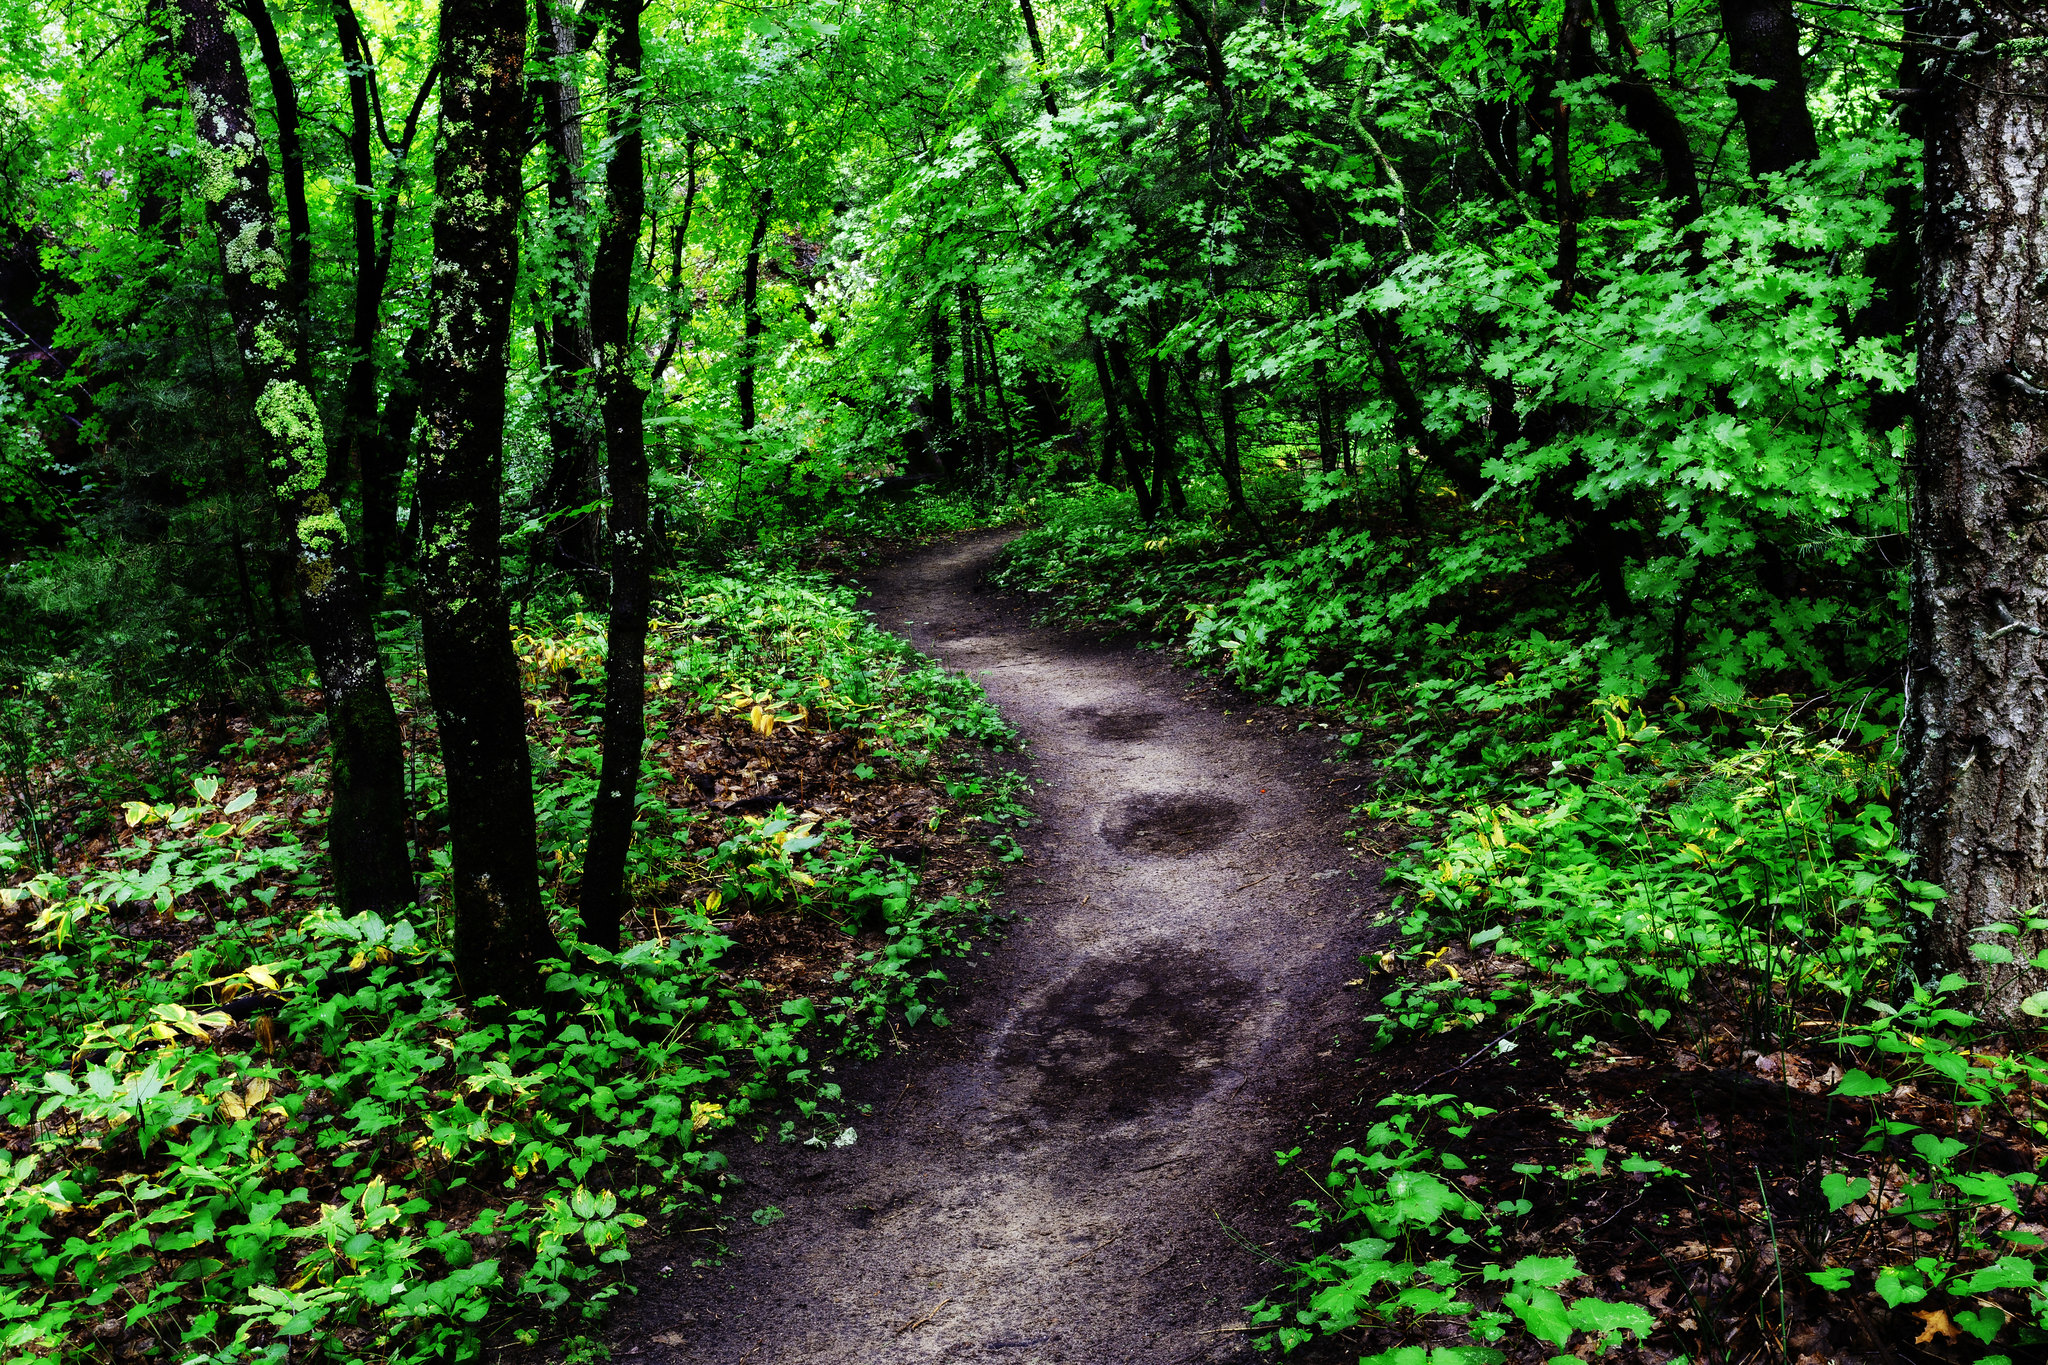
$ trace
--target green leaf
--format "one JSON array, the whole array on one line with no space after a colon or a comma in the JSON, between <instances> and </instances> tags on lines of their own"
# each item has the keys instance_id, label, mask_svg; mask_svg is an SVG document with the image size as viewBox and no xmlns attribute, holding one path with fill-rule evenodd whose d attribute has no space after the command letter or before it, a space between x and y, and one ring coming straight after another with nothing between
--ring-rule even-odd
<instances>
[{"instance_id":1,"label":"green leaf","mask_svg":"<svg viewBox=\"0 0 2048 1365\"><path fill-rule=\"evenodd\" d=\"M1646 1337L1655 1328L1655 1320L1648 1310L1637 1304L1613 1303L1590 1298L1582 1298L1572 1303L1568 1315L1572 1326L1588 1332L1627 1331L1639 1339Z\"/></svg>"},{"instance_id":2,"label":"green leaf","mask_svg":"<svg viewBox=\"0 0 2048 1365\"><path fill-rule=\"evenodd\" d=\"M1558 1346L1567 1345L1573 1329L1571 1317L1561 1298L1552 1288L1534 1288L1526 1295L1509 1292L1503 1296L1503 1302L1539 1340Z\"/></svg>"},{"instance_id":3,"label":"green leaf","mask_svg":"<svg viewBox=\"0 0 2048 1365\"><path fill-rule=\"evenodd\" d=\"M1851 1267L1831 1267L1820 1271L1808 1272L1809 1279L1818 1286L1831 1292L1839 1292L1847 1289L1853 1280L1855 1272Z\"/></svg>"},{"instance_id":4,"label":"green leaf","mask_svg":"<svg viewBox=\"0 0 2048 1365\"><path fill-rule=\"evenodd\" d=\"M1845 1075L1833 1094L1854 1098L1865 1098L1888 1094L1891 1088L1889 1084L1871 1076L1859 1069L1852 1069Z\"/></svg>"},{"instance_id":5,"label":"green leaf","mask_svg":"<svg viewBox=\"0 0 2048 1365\"><path fill-rule=\"evenodd\" d=\"M1868 1178L1858 1178L1852 1181L1839 1172L1829 1172L1821 1179L1821 1190L1828 1200L1831 1212L1838 1212L1843 1208L1868 1194L1872 1184Z\"/></svg>"}]
</instances>

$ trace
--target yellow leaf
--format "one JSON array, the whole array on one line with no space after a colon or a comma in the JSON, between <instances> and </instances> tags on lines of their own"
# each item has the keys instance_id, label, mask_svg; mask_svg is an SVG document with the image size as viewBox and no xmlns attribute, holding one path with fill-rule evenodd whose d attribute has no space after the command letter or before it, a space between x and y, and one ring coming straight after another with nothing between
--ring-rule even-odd
<instances>
[{"instance_id":1,"label":"yellow leaf","mask_svg":"<svg viewBox=\"0 0 2048 1365\"><path fill-rule=\"evenodd\" d=\"M246 1104L252 1108L261 1104L269 1095L271 1091L271 1085L269 1080L265 1078L258 1078L250 1081L246 1089Z\"/></svg>"},{"instance_id":2,"label":"yellow leaf","mask_svg":"<svg viewBox=\"0 0 2048 1365\"><path fill-rule=\"evenodd\" d=\"M133 801L124 802L124 808L126 823L130 828L146 822L153 814L153 809L148 803Z\"/></svg>"},{"instance_id":3,"label":"yellow leaf","mask_svg":"<svg viewBox=\"0 0 2048 1365\"><path fill-rule=\"evenodd\" d=\"M261 987L272 990L279 990L279 984L273 973L273 968L284 964L256 964L247 968L245 972L247 977Z\"/></svg>"},{"instance_id":4,"label":"yellow leaf","mask_svg":"<svg viewBox=\"0 0 2048 1365\"><path fill-rule=\"evenodd\" d=\"M701 1131L724 1119L725 1113L722 1105L693 1100L691 1122L693 1131Z\"/></svg>"},{"instance_id":5,"label":"yellow leaf","mask_svg":"<svg viewBox=\"0 0 2048 1365\"><path fill-rule=\"evenodd\" d=\"M248 1112L245 1101L230 1087L220 1097L219 1106L221 1113L230 1120L240 1120L246 1118Z\"/></svg>"},{"instance_id":6,"label":"yellow leaf","mask_svg":"<svg viewBox=\"0 0 2048 1365\"><path fill-rule=\"evenodd\" d=\"M722 902L722 897L720 891L714 890L707 895L704 902L704 910L707 915L715 913Z\"/></svg>"},{"instance_id":7,"label":"yellow leaf","mask_svg":"<svg viewBox=\"0 0 2048 1365\"><path fill-rule=\"evenodd\" d=\"M1925 1325L1923 1330L1915 1340L1916 1345L1928 1344L1937 1334L1950 1341L1960 1339L1961 1331L1951 1321L1944 1309L1912 1310L1912 1315L1921 1319Z\"/></svg>"},{"instance_id":8,"label":"yellow leaf","mask_svg":"<svg viewBox=\"0 0 2048 1365\"><path fill-rule=\"evenodd\" d=\"M754 730L765 737L772 734L777 719L756 702L751 712L750 723Z\"/></svg>"}]
</instances>

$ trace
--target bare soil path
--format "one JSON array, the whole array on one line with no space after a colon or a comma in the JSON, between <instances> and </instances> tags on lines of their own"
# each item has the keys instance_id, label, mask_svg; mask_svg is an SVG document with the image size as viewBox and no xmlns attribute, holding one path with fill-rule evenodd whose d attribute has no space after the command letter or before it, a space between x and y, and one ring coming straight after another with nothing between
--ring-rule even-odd
<instances>
[{"instance_id":1,"label":"bare soil path","mask_svg":"<svg viewBox=\"0 0 2048 1365\"><path fill-rule=\"evenodd\" d=\"M1276 1174L1273 1151L1301 1143L1304 1122L1348 1102L1350 1039L1364 1000L1343 985L1376 935L1379 869L1341 844L1345 789L1320 740L1286 729L1156 657L1033 626L1019 603L976 587L1004 538L984 534L921 552L876 575L871 609L881 623L977 678L1026 740L1037 820L1005 892L1018 925L966 969L952 1027L845 1080L849 1102L872 1104L854 1145L830 1151L735 1141L735 1214L773 1204L785 1216L758 1231L742 1216L724 1262L693 1268L703 1249L678 1244L635 1261L641 1294L619 1317L619 1350L638 1359L725 1365L823 1365L939 1361L1168 1365L1251 1357L1241 1308L1273 1283L1272 1258L1296 1249L1285 1203L1309 1190L1296 1172Z\"/></svg>"}]
</instances>

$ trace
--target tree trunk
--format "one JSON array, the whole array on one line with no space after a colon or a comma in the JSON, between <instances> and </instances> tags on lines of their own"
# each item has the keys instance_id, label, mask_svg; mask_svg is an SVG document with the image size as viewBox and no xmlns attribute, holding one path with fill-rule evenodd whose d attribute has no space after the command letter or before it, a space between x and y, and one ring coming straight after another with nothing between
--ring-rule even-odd
<instances>
[{"instance_id":1,"label":"tree trunk","mask_svg":"<svg viewBox=\"0 0 2048 1365\"><path fill-rule=\"evenodd\" d=\"M596 506L603 496L600 469L603 429L595 387L585 226L590 216L582 170L585 155L575 14L564 0L539 0L535 58L552 69L539 88L544 137L549 151L549 249L557 261L545 307L553 361L548 381L554 389L549 421L550 467L537 503L548 520L553 561L575 578L586 594L601 598L605 594L603 520Z\"/></svg>"},{"instance_id":2,"label":"tree trunk","mask_svg":"<svg viewBox=\"0 0 2048 1365\"><path fill-rule=\"evenodd\" d=\"M1656 148L1664 173L1667 196L1677 202L1672 221L1682 228L1696 221L1705 212L1695 158L1685 126L1642 68L1637 51L1624 26L1616 0L1597 0L1602 24L1607 35L1609 64L1620 73L1606 92L1620 104L1628 124ZM1704 235L1696 230L1685 234L1692 272L1704 268Z\"/></svg>"},{"instance_id":3,"label":"tree trunk","mask_svg":"<svg viewBox=\"0 0 2048 1365\"><path fill-rule=\"evenodd\" d=\"M930 438L927 444L928 457L942 473L952 473L955 465L956 428L951 374L953 349L950 337L948 315L940 297L934 296L928 318L930 373Z\"/></svg>"},{"instance_id":4,"label":"tree trunk","mask_svg":"<svg viewBox=\"0 0 2048 1365\"><path fill-rule=\"evenodd\" d=\"M403 480L420 407L419 374L424 359L429 332L426 327L415 327L408 337L397 376L392 383L372 439L366 443L361 473L364 538L364 572L373 605L378 600L393 560L398 537L397 516Z\"/></svg>"},{"instance_id":5,"label":"tree trunk","mask_svg":"<svg viewBox=\"0 0 2048 1365\"><path fill-rule=\"evenodd\" d=\"M1157 513L1144 474L1144 468L1130 440L1116 381L1102 342L1091 337L1093 358L1105 410L1104 467L1106 471L1115 468L1111 463L1112 451L1136 498L1142 519L1149 524Z\"/></svg>"},{"instance_id":6,"label":"tree trunk","mask_svg":"<svg viewBox=\"0 0 2048 1365\"><path fill-rule=\"evenodd\" d=\"M420 513L432 527L423 540L422 621L429 685L439 721L450 814L456 971L469 996L496 995L517 1007L538 1004L543 990L539 962L561 955L541 900L531 770L520 685L500 571L501 491L507 360L522 189L520 173L527 109L523 76L528 12L521 0L443 0L440 21L443 133L436 157L438 196L433 225L434 319L423 376L426 439L419 462Z\"/></svg>"},{"instance_id":7,"label":"tree trunk","mask_svg":"<svg viewBox=\"0 0 2048 1365\"><path fill-rule=\"evenodd\" d=\"M182 150L180 133L176 125L176 84L172 78L169 0L145 0L144 15L149 34L144 51L144 67L141 77L148 91L141 104L144 140L138 179L138 236L148 247L168 253L176 250L177 188L170 172L169 159L173 149Z\"/></svg>"},{"instance_id":8,"label":"tree trunk","mask_svg":"<svg viewBox=\"0 0 2048 1365\"><path fill-rule=\"evenodd\" d=\"M2039 99L2041 57L2011 52L2048 24L2048 7L2009 0L1990 6L1943 0L1928 12L1929 51L1954 54L1929 63L1914 486L1905 760L1906 831L1915 877L1947 891L1920 938L1918 966L1927 977L1963 972L1984 987L1973 1008L1997 1022L2031 1026L2022 1003L2048 985L2048 974L2023 965L2039 946L2038 935L2000 936L1980 932L1994 924L2024 925L2048 899L2048 608L2048 338L2037 279L2048 245L2042 207L2048 184L2037 149L2048 139L2048 107ZM2013 965L1987 964L1972 953L1981 944L2013 950Z\"/></svg>"},{"instance_id":9,"label":"tree trunk","mask_svg":"<svg viewBox=\"0 0 2048 1365\"><path fill-rule=\"evenodd\" d=\"M1169 368L1166 361L1155 351L1149 360L1146 399L1161 443L1157 451L1158 461L1155 465L1153 495L1155 505L1170 505L1175 514L1184 514L1187 509L1185 492L1179 475L1177 449L1177 430L1172 420L1169 387Z\"/></svg>"},{"instance_id":10,"label":"tree trunk","mask_svg":"<svg viewBox=\"0 0 2048 1365\"><path fill-rule=\"evenodd\" d=\"M1799 46L1798 24L1790 0L1721 0L1720 11L1732 69L1739 75L1771 83L1771 88L1731 83L1729 89L1744 128L1751 174L1760 177L1818 157L1816 134L1807 101L1807 88Z\"/></svg>"},{"instance_id":11,"label":"tree trunk","mask_svg":"<svg viewBox=\"0 0 2048 1365\"><path fill-rule=\"evenodd\" d=\"M1243 486L1239 450L1239 430L1237 396L1230 345L1227 338L1219 340L1217 350L1219 424L1222 430L1221 467L1232 506L1263 541L1265 532L1249 505Z\"/></svg>"},{"instance_id":12,"label":"tree trunk","mask_svg":"<svg viewBox=\"0 0 2048 1365\"><path fill-rule=\"evenodd\" d=\"M1579 249L1578 211L1571 180L1570 106L1561 87L1579 77L1577 57L1583 34L1585 0L1566 0L1557 41L1557 92L1553 97L1551 147L1554 196L1558 233L1554 304L1561 311L1570 311L1577 288Z\"/></svg>"},{"instance_id":13,"label":"tree trunk","mask_svg":"<svg viewBox=\"0 0 2048 1365\"><path fill-rule=\"evenodd\" d=\"M312 245L309 209L306 192L304 156L295 83L284 58L276 29L265 0L243 0L241 11L253 27L273 94L279 153L279 172L283 183L289 236L283 292L286 303L298 313L298 324L302 333L307 329Z\"/></svg>"},{"instance_id":14,"label":"tree trunk","mask_svg":"<svg viewBox=\"0 0 2048 1365\"><path fill-rule=\"evenodd\" d=\"M769 224L773 200L773 188L764 188L759 195L757 217L743 271L742 294L744 333L737 387L741 432L751 432L756 424L756 381L759 358L759 340L765 329L758 304L761 256Z\"/></svg>"},{"instance_id":15,"label":"tree trunk","mask_svg":"<svg viewBox=\"0 0 2048 1365\"><path fill-rule=\"evenodd\" d=\"M328 833L337 897L346 912L389 913L412 902L415 890L405 832L407 812L401 734L383 672L367 601L336 505L336 489L323 476L326 451L299 312L286 294L286 261L277 241L268 162L259 139L245 70L217 0L178 0L179 36L198 133L209 170L201 185L222 257L222 280L264 444L263 458L286 532L307 637L325 695L331 739L332 791Z\"/></svg>"},{"instance_id":16,"label":"tree trunk","mask_svg":"<svg viewBox=\"0 0 2048 1365\"><path fill-rule=\"evenodd\" d=\"M607 171L607 197L592 283L592 320L597 349L611 507L612 586L608 621L602 752L598 790L592 808L579 899L587 942L613 952L620 946L623 918L631 903L625 876L645 737L645 650L649 613L648 463L644 443L645 396L632 334L632 284L645 203L640 85L642 46L639 22L640 0L612 0L611 84L620 122Z\"/></svg>"},{"instance_id":17,"label":"tree trunk","mask_svg":"<svg viewBox=\"0 0 2048 1365\"><path fill-rule=\"evenodd\" d=\"M986 477L992 469L985 401L986 395L980 343L974 321L971 299L971 286L963 284L956 287L960 339L963 346L961 393L966 441L971 467L978 477Z\"/></svg>"},{"instance_id":18,"label":"tree trunk","mask_svg":"<svg viewBox=\"0 0 2048 1365\"><path fill-rule=\"evenodd\" d=\"M372 120L367 57L349 0L336 0L333 13L347 74L350 120L347 140L353 181L350 203L355 269L350 365L344 389L340 448L330 458L330 469L353 470L361 482L365 524L365 575L374 608L382 587L384 554L370 547L383 533L369 527L374 500L377 515L395 519L395 490L371 489L372 477L381 477L385 462L371 447L378 440L375 349L382 299L371 148Z\"/></svg>"},{"instance_id":19,"label":"tree trunk","mask_svg":"<svg viewBox=\"0 0 2048 1365\"><path fill-rule=\"evenodd\" d=\"M698 186L697 144L693 137L686 146L687 178L680 220L673 231L670 264L669 299L671 322L669 334L650 370L650 383L660 384L692 319L691 297L683 277L683 256L690 229Z\"/></svg>"}]
</instances>

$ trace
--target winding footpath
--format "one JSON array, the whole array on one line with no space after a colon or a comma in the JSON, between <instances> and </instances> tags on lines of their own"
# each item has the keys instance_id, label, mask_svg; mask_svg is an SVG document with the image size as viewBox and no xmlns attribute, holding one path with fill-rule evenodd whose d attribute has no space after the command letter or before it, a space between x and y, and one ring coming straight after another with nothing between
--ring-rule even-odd
<instances>
[{"instance_id":1,"label":"winding footpath","mask_svg":"<svg viewBox=\"0 0 2048 1365\"><path fill-rule=\"evenodd\" d=\"M984 534L916 554L874 576L871 609L880 623L977 679L1024 738L1036 820L1004 894L1016 926L963 972L951 1029L922 1028L910 1052L841 1076L849 1106L870 1104L853 1145L833 1151L735 1141L731 1254L709 1267L684 1243L635 1259L639 1296L620 1313L614 1338L623 1357L697 1365L872 1365L932 1361L1168 1365L1251 1357L1242 1307L1268 1289L1295 1243L1288 1202L1310 1191L1295 1172L1277 1173L1273 1152L1302 1142L1303 1123L1350 1101L1340 1078L1364 999L1343 985L1377 935L1378 870L1342 845L1344 794L1318 740L1222 713L1230 698L1157 658L1033 626L1019 603L976 588L1005 538ZM757 1230L744 1214L772 1205L785 1215Z\"/></svg>"}]
</instances>

